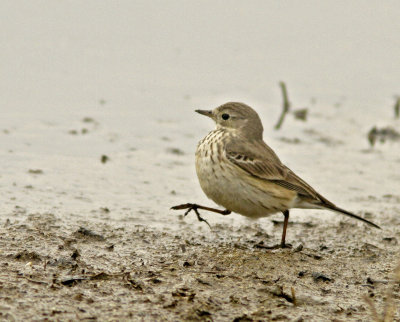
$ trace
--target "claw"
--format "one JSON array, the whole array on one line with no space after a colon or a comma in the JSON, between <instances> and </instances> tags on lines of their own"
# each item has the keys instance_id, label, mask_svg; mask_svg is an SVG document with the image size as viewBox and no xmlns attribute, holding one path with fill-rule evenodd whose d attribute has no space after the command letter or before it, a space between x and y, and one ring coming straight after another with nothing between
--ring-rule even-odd
<instances>
[{"instance_id":1,"label":"claw","mask_svg":"<svg viewBox=\"0 0 400 322\"><path fill-rule=\"evenodd\" d=\"M184 217L186 217L192 210L194 211L196 215L198 220L201 222L205 222L209 227L211 230L211 227L207 220L201 217L200 213L198 211L199 206L195 204L187 203L188 204L183 204L171 207L172 210L177 210L186 209L188 210L184 213Z\"/></svg>"},{"instance_id":2,"label":"claw","mask_svg":"<svg viewBox=\"0 0 400 322\"><path fill-rule=\"evenodd\" d=\"M200 222L205 222L209 227L211 230L211 227L207 220L206 220L200 216L200 214L197 209L197 207L194 207L190 209L187 211L187 213L191 211L190 210L194 210L196 214L197 218Z\"/></svg>"},{"instance_id":3,"label":"claw","mask_svg":"<svg viewBox=\"0 0 400 322\"><path fill-rule=\"evenodd\" d=\"M175 210L185 209L193 207L193 204L187 203L188 204L183 204L171 207L170 209Z\"/></svg>"}]
</instances>

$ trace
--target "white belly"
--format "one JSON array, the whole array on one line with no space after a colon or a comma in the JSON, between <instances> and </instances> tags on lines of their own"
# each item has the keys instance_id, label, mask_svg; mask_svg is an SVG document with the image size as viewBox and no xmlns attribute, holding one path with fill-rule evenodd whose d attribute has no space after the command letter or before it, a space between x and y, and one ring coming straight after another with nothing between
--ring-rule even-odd
<instances>
[{"instance_id":1,"label":"white belly","mask_svg":"<svg viewBox=\"0 0 400 322\"><path fill-rule=\"evenodd\" d=\"M196 152L196 171L202 189L207 196L219 205L227 209L245 216L253 218L264 217L274 213L288 209L287 201L283 203L274 193L275 185L271 184L273 186L272 193L267 192L259 184L258 180L252 177L244 171L232 164L226 158L221 145L219 150L215 141L222 134L215 131L210 133L207 137L200 142Z\"/></svg>"}]
</instances>

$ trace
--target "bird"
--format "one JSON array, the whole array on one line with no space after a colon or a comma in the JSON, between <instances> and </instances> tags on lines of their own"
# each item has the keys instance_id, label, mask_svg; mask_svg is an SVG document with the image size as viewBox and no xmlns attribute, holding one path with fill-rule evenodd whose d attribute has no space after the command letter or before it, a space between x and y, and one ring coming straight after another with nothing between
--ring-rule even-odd
<instances>
[{"instance_id":1,"label":"bird","mask_svg":"<svg viewBox=\"0 0 400 322\"><path fill-rule=\"evenodd\" d=\"M198 220L208 223L199 213L199 209L215 212L225 216L233 212L254 219L269 216L276 213L282 213L284 218L281 242L277 247L286 248L286 233L289 217L289 211L294 208L311 209L323 209L333 211L357 219L374 227L380 229L378 225L353 213L338 207L320 194L307 183L281 162L277 155L263 140L263 127L260 117L254 109L244 103L234 102L228 102L212 110L194 110L199 114L209 117L216 123L216 128L199 142L195 154L195 163L197 176L201 187L206 196L220 206L224 206L225 210L203 206L193 203L180 204L171 208L175 210L186 209L185 217L192 209L197 216Z\"/></svg>"}]
</instances>

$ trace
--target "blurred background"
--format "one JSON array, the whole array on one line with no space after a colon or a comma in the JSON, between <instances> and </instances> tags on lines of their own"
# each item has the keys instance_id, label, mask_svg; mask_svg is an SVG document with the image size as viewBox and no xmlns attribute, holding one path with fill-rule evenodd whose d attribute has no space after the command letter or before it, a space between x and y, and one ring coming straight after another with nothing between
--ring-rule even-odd
<instances>
[{"instance_id":1,"label":"blurred background","mask_svg":"<svg viewBox=\"0 0 400 322\"><path fill-rule=\"evenodd\" d=\"M283 159L314 183L338 198L342 195L340 187L351 180L344 173L354 173L362 161L373 164L374 156L349 155L353 151L368 148L366 134L372 126L393 118L394 97L400 94L400 3L396 1L183 1L0 1L1 68L0 83L1 200L5 214L17 207L64 212L106 207L119 210L118 216L133 216L131 209L138 209L150 217L176 203L204 199L194 174L193 155L198 140L214 127L211 123L193 113L194 108L211 109L227 101L238 100L253 106L261 115L268 140ZM308 108L308 124L288 119L279 133L272 130L281 112L282 97L278 81L286 81L292 106ZM328 171L324 180L310 170L310 155L323 154L321 171L331 168L344 153L354 158L350 165L343 164L344 178L332 184L337 175ZM305 149L281 142L281 135L307 144ZM379 182L376 173L369 167L361 182ZM333 144L324 146L314 144L325 139ZM367 194L376 187L365 187Z\"/></svg>"},{"instance_id":2,"label":"blurred background","mask_svg":"<svg viewBox=\"0 0 400 322\"><path fill-rule=\"evenodd\" d=\"M127 106L136 111L150 109L164 114L167 109L174 114L176 108L202 103L206 105L228 99L250 100L267 104L280 104L280 93L276 88L278 80L285 80L301 104L309 104L311 96L332 103L344 98L358 102L357 107L372 106L379 108L391 103L394 94L398 94L400 73L399 1L247 1L32 1L1 1L1 69L0 98L2 113L13 108L25 112L48 107L53 111L82 109L104 99L116 109Z\"/></svg>"}]
</instances>

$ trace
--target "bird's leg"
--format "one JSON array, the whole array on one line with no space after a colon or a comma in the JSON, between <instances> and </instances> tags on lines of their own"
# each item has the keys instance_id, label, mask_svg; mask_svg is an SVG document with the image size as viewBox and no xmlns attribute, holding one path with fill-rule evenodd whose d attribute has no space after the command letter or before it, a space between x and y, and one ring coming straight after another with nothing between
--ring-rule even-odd
<instances>
[{"instance_id":1,"label":"bird's leg","mask_svg":"<svg viewBox=\"0 0 400 322\"><path fill-rule=\"evenodd\" d=\"M254 246L255 248L270 249L289 248L293 247L292 246L291 244L286 244L285 242L287 226L288 226L289 212L289 210L286 210L282 212L284 216L283 229L281 241L281 242L282 243L271 246L263 245L263 243L259 243Z\"/></svg>"},{"instance_id":2,"label":"bird's leg","mask_svg":"<svg viewBox=\"0 0 400 322\"><path fill-rule=\"evenodd\" d=\"M201 209L217 213L224 215L228 215L232 212L231 211L226 209L225 210L221 210L214 208L207 207L195 204L187 203L188 204L183 204L171 207L171 209L176 210L185 209L189 209L185 212L184 216L186 216L189 212L193 210L194 211L196 215L198 220L204 222L211 228L209 224L205 219L201 217L199 211L198 213L198 209Z\"/></svg>"},{"instance_id":3,"label":"bird's leg","mask_svg":"<svg viewBox=\"0 0 400 322\"><path fill-rule=\"evenodd\" d=\"M283 248L287 247L285 243L286 233L289 217L289 210L282 211L285 218L284 217L283 229L281 243L281 248Z\"/></svg>"},{"instance_id":4,"label":"bird's leg","mask_svg":"<svg viewBox=\"0 0 400 322\"><path fill-rule=\"evenodd\" d=\"M190 211L196 209L200 209L209 211L217 213L224 215L228 215L232 212L231 211L226 209L224 210L202 206L197 204L187 203L185 204L183 204L171 207L171 209L176 210L184 209L188 209L189 210L185 213L187 214Z\"/></svg>"}]
</instances>

